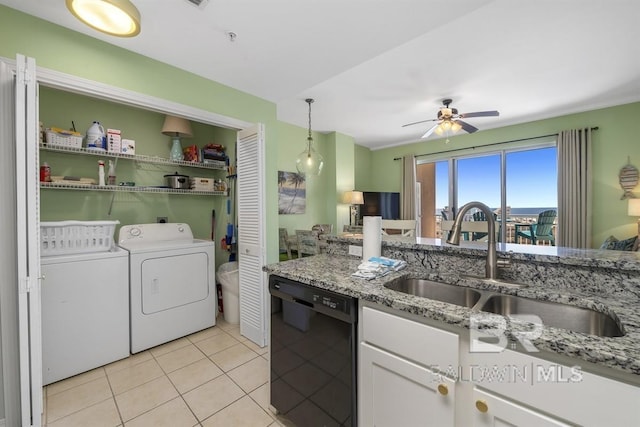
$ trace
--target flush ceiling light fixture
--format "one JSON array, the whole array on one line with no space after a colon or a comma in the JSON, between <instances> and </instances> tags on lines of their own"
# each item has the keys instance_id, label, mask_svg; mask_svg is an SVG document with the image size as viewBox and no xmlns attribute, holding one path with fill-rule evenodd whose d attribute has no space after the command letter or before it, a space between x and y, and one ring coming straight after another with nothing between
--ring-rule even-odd
<instances>
[{"instance_id":1,"label":"flush ceiling light fixture","mask_svg":"<svg viewBox=\"0 0 640 427\"><path fill-rule=\"evenodd\" d=\"M323 157L313 148L313 140L311 130L311 105L314 101L313 99L309 98L304 101L307 102L309 107L308 118L309 122L307 142L307 148L303 152L299 154L296 160L296 167L299 173L307 175L320 175L324 164Z\"/></svg>"},{"instance_id":2,"label":"flush ceiling light fixture","mask_svg":"<svg viewBox=\"0 0 640 427\"><path fill-rule=\"evenodd\" d=\"M87 25L97 30L110 35L122 37L133 37L139 34L141 27L141 18L138 9L128 0L66 0L66 6L74 16Z\"/></svg>"}]
</instances>

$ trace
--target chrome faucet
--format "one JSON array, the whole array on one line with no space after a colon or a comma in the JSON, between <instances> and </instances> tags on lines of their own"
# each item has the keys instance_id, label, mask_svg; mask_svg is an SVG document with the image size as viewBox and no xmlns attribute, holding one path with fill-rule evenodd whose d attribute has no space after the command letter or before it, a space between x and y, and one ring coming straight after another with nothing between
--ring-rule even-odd
<instances>
[{"instance_id":1,"label":"chrome faucet","mask_svg":"<svg viewBox=\"0 0 640 427\"><path fill-rule=\"evenodd\" d=\"M477 208L484 212L487 219L488 227L488 250L486 262L486 279L498 279L498 266L507 266L510 261L504 260L498 261L496 250L495 227L495 221L494 214L488 206L478 201L472 201L461 207L456 217L448 239L447 243L455 245L459 245L463 218L468 211L472 208Z\"/></svg>"}]
</instances>

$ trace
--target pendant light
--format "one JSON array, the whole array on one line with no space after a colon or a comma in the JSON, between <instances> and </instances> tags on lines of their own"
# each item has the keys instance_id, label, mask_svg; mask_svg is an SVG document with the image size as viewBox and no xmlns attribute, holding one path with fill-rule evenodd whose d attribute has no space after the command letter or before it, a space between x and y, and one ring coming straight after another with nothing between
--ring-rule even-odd
<instances>
[{"instance_id":1,"label":"pendant light","mask_svg":"<svg viewBox=\"0 0 640 427\"><path fill-rule=\"evenodd\" d=\"M69 10L74 16L87 25L97 30L107 34L122 37L134 37L140 33L140 28L141 18L138 9L128 0L66 0L66 5Z\"/></svg>"},{"instance_id":2,"label":"pendant light","mask_svg":"<svg viewBox=\"0 0 640 427\"><path fill-rule=\"evenodd\" d=\"M304 101L308 103L309 109L308 118L309 122L308 133L306 148L303 152L299 154L296 160L296 167L299 173L307 175L320 175L324 164L323 157L313 148L313 140L311 132L311 105L314 101L313 99L309 98Z\"/></svg>"}]
</instances>

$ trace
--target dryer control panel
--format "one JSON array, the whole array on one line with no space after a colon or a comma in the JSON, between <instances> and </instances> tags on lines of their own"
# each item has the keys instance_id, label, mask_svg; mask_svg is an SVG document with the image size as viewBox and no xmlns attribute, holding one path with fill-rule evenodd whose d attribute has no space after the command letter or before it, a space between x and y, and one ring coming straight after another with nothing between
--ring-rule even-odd
<instances>
[{"instance_id":1,"label":"dryer control panel","mask_svg":"<svg viewBox=\"0 0 640 427\"><path fill-rule=\"evenodd\" d=\"M185 223L150 223L148 224L143 224L125 225L120 228L118 236L118 244L137 242L174 241L188 240L189 241L193 240L193 234L189 225Z\"/></svg>"}]
</instances>

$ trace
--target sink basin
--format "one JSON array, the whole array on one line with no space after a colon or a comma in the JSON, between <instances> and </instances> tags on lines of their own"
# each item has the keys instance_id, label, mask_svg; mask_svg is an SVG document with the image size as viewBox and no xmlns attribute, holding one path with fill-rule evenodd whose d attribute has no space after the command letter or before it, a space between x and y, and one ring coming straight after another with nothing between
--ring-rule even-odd
<instances>
[{"instance_id":1,"label":"sink basin","mask_svg":"<svg viewBox=\"0 0 640 427\"><path fill-rule=\"evenodd\" d=\"M416 296L423 297L435 300L466 307L471 308L479 301L481 294L472 289L424 279L402 278L384 285L388 289Z\"/></svg>"},{"instance_id":2,"label":"sink basin","mask_svg":"<svg viewBox=\"0 0 640 427\"><path fill-rule=\"evenodd\" d=\"M606 314L592 310L565 304L542 301L507 295L494 295L489 297L481 308L482 311L503 315L528 314L539 316L544 326L550 326L603 337L619 337L624 335L624 331L612 317Z\"/></svg>"}]
</instances>

